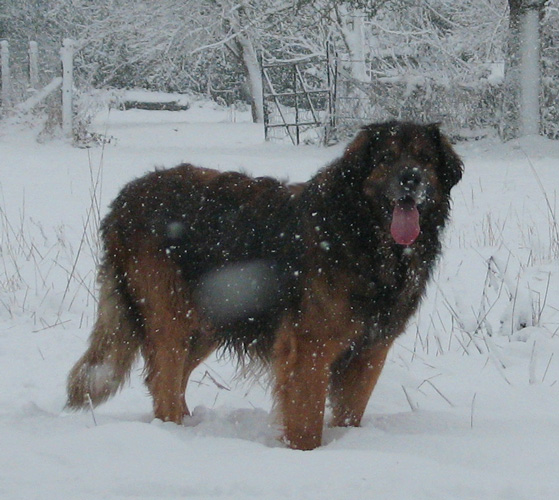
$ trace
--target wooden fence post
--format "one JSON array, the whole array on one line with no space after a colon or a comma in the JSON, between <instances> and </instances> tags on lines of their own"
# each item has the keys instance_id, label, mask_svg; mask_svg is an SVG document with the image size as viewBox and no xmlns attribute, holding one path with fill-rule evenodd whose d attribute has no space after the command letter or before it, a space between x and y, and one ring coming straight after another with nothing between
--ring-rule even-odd
<instances>
[{"instance_id":1,"label":"wooden fence post","mask_svg":"<svg viewBox=\"0 0 559 500\"><path fill-rule=\"evenodd\" d=\"M11 83L9 55L9 46L8 41L4 40L0 42L1 50L1 81L2 85L1 100L2 108L5 110L10 107L11 103Z\"/></svg>"},{"instance_id":2,"label":"wooden fence post","mask_svg":"<svg viewBox=\"0 0 559 500\"><path fill-rule=\"evenodd\" d=\"M74 53L73 40L69 39L64 39L61 54L63 75L62 90L62 128L64 136L71 138L73 134L73 114L72 110L73 92L73 55Z\"/></svg>"},{"instance_id":3,"label":"wooden fence post","mask_svg":"<svg viewBox=\"0 0 559 500\"><path fill-rule=\"evenodd\" d=\"M34 41L29 41L29 50L28 54L29 60L29 80L30 88L36 90L39 88L38 62L38 44Z\"/></svg>"}]
</instances>

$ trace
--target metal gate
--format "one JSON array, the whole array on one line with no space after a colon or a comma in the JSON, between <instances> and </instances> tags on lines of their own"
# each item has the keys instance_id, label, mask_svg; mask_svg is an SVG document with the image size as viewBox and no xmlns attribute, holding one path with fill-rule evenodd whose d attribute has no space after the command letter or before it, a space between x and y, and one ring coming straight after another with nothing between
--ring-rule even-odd
<instances>
[{"instance_id":1,"label":"metal gate","mask_svg":"<svg viewBox=\"0 0 559 500\"><path fill-rule=\"evenodd\" d=\"M315 56L295 61L277 62L279 61L268 62L262 61L262 69L265 137L268 141L272 137L275 130L283 130L295 145L299 145L303 141L309 139L309 135L312 131L323 143L328 144L334 140L335 124L336 72L336 63L328 47L325 57L319 58ZM317 73L316 68L323 68Z\"/></svg>"}]
</instances>

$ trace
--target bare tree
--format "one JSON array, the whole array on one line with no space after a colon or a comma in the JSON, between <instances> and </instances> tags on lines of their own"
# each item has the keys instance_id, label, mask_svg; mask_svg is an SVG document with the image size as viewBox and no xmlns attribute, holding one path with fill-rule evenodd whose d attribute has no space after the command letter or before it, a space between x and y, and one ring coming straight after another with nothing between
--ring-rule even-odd
<instances>
[{"instance_id":1,"label":"bare tree","mask_svg":"<svg viewBox=\"0 0 559 500\"><path fill-rule=\"evenodd\" d=\"M300 0L298 4L299 8L310 10L312 17L315 21L315 25L320 24L325 28L324 33L331 39L338 43L338 49L341 53L344 68L356 82L369 82L371 78L370 67L371 49L376 43L372 41L374 37L370 22L385 7L395 0Z\"/></svg>"},{"instance_id":2,"label":"bare tree","mask_svg":"<svg viewBox=\"0 0 559 500\"><path fill-rule=\"evenodd\" d=\"M214 0L221 9L221 16L224 22L223 43L244 67L249 91L253 121L261 124L264 120L261 67L257 56L260 48L260 42L258 33L260 16L256 11L254 6L248 1L235 2L234 0Z\"/></svg>"},{"instance_id":3,"label":"bare tree","mask_svg":"<svg viewBox=\"0 0 559 500\"><path fill-rule=\"evenodd\" d=\"M219 7L216 13L223 21L221 39L217 44L223 44L241 64L244 70L249 91L253 120L260 123L264 121L262 73L259 56L265 45L262 40L275 30L275 26L286 18L295 6L292 0L281 1L273 0L209 0L210 4Z\"/></svg>"}]
</instances>

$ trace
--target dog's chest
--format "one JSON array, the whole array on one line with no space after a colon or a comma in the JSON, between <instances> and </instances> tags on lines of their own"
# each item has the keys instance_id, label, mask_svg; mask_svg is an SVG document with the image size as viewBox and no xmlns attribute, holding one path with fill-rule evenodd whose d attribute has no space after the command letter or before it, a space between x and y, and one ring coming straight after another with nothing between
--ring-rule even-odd
<instances>
[{"instance_id":1,"label":"dog's chest","mask_svg":"<svg viewBox=\"0 0 559 500\"><path fill-rule=\"evenodd\" d=\"M385 318L389 322L391 316L404 316L409 317L415 310L426 286L430 271L431 262L419 253L408 252L408 254L394 255L370 262L368 267L359 266L358 270L347 280L350 284L349 299L353 313L366 318Z\"/></svg>"}]
</instances>

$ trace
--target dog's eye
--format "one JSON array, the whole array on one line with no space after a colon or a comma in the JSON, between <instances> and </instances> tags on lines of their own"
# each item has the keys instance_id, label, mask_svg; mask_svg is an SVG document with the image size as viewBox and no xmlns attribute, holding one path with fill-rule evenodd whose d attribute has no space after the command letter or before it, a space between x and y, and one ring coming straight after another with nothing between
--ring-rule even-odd
<instances>
[{"instance_id":1,"label":"dog's eye","mask_svg":"<svg viewBox=\"0 0 559 500\"><path fill-rule=\"evenodd\" d=\"M397 158L395 152L391 151L384 151L380 156L380 163L389 164L394 162Z\"/></svg>"},{"instance_id":2,"label":"dog's eye","mask_svg":"<svg viewBox=\"0 0 559 500\"><path fill-rule=\"evenodd\" d=\"M421 162L426 163L431 163L432 161L432 155L428 152L421 152L418 154L418 158Z\"/></svg>"}]
</instances>

